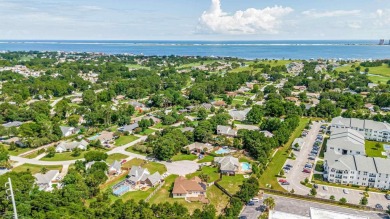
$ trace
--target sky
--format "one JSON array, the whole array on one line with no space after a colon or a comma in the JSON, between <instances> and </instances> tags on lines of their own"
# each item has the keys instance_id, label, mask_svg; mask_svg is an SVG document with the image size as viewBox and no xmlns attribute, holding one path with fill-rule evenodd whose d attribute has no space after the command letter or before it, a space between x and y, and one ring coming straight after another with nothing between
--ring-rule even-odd
<instances>
[{"instance_id":1,"label":"sky","mask_svg":"<svg viewBox=\"0 0 390 219\"><path fill-rule=\"evenodd\" d=\"M332 39L390 39L390 0L317 0L313 1L305 0L160 0L31 0L0 0L0 39L82 40L278 40L317 39L321 40Z\"/></svg>"}]
</instances>

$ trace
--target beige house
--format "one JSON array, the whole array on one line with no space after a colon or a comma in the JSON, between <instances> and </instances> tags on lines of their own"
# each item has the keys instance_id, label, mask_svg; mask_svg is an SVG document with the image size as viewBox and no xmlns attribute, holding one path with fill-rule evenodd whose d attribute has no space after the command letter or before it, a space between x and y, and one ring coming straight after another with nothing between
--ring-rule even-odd
<instances>
[{"instance_id":1,"label":"beige house","mask_svg":"<svg viewBox=\"0 0 390 219\"><path fill-rule=\"evenodd\" d=\"M199 177L195 177L191 179L186 179L185 177L181 176L175 180L174 186L172 192L173 198L183 198L187 200L193 199L194 198L198 198L198 200L205 199L206 197L206 183L202 182L200 178Z\"/></svg>"}]
</instances>

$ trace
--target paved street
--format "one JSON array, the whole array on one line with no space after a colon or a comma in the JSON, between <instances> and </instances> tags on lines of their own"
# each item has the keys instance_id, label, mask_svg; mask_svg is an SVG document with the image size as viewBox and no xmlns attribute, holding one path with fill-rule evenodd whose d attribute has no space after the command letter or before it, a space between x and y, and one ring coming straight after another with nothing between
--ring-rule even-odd
<instances>
[{"instance_id":1,"label":"paved street","mask_svg":"<svg viewBox=\"0 0 390 219\"><path fill-rule=\"evenodd\" d=\"M314 121L312 127L308 135L304 138L305 142L303 146L299 152L294 152L296 155L296 160L287 160L286 164L290 164L294 167L286 174L286 178L290 185L284 187L288 191L294 190L296 194L304 195L308 195L311 189L303 185L300 182L305 180L305 178L311 178L311 174L303 172L303 168L308 161L308 156L319 132L321 124ZM324 190L323 186L319 185L319 187L317 190L317 197L329 199L331 195L335 196L335 199L338 200L344 197L347 199L348 203L359 204L360 200L362 197L362 191L360 190L348 189L348 194L343 193L343 188L328 186L328 191ZM371 192L368 201L368 206L375 207L379 202L385 209L390 203L385 197L384 194ZM314 165L313 168L314 171Z\"/></svg>"}]
</instances>

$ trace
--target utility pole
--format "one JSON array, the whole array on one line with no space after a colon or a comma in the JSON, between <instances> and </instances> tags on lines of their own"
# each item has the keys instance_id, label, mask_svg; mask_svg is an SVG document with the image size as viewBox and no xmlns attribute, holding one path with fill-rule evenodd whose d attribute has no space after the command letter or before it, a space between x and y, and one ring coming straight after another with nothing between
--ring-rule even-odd
<instances>
[{"instance_id":1,"label":"utility pole","mask_svg":"<svg viewBox=\"0 0 390 219\"><path fill-rule=\"evenodd\" d=\"M13 190L12 185L11 178L8 178L8 182L5 183L5 187L9 187L8 188L6 191L7 196L8 194L8 198L11 197L11 199L13 206L14 215L14 219L18 219L16 206Z\"/></svg>"}]
</instances>

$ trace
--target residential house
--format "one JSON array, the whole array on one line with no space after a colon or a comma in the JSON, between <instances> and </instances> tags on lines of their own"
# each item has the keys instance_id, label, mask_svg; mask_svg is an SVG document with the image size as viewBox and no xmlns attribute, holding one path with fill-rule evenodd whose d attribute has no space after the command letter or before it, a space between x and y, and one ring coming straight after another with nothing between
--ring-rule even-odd
<instances>
[{"instance_id":1,"label":"residential house","mask_svg":"<svg viewBox=\"0 0 390 219\"><path fill-rule=\"evenodd\" d=\"M87 141L83 140L80 142L75 141L69 142L61 142L56 146L55 151L58 153L66 152L67 151L71 151L75 149L76 148L78 148L82 150L86 150L89 143Z\"/></svg>"},{"instance_id":2,"label":"residential house","mask_svg":"<svg viewBox=\"0 0 390 219\"><path fill-rule=\"evenodd\" d=\"M379 85L375 83L368 83L368 87L372 89L373 88L377 87Z\"/></svg>"},{"instance_id":3,"label":"residential house","mask_svg":"<svg viewBox=\"0 0 390 219\"><path fill-rule=\"evenodd\" d=\"M304 91L308 88L305 86L293 86L294 91L295 90Z\"/></svg>"},{"instance_id":4,"label":"residential house","mask_svg":"<svg viewBox=\"0 0 390 219\"><path fill-rule=\"evenodd\" d=\"M185 132L194 132L195 129L192 127L185 127L180 130L184 133Z\"/></svg>"},{"instance_id":5,"label":"residential house","mask_svg":"<svg viewBox=\"0 0 390 219\"><path fill-rule=\"evenodd\" d=\"M136 110L140 111L144 111L149 110L148 106L147 108L145 104L137 102L138 101L131 101L130 100L129 105L132 105Z\"/></svg>"},{"instance_id":6,"label":"residential house","mask_svg":"<svg viewBox=\"0 0 390 219\"><path fill-rule=\"evenodd\" d=\"M162 177L158 171L152 174L145 168L143 168L139 166L133 166L130 171L128 175L130 177L126 180L129 182L133 185L137 186L142 185L146 185L152 187L156 186L158 184L162 181Z\"/></svg>"},{"instance_id":7,"label":"residential house","mask_svg":"<svg viewBox=\"0 0 390 219\"><path fill-rule=\"evenodd\" d=\"M47 191L51 191L53 188L53 183L55 183L57 178L59 175L59 170L50 170L44 174L40 173L38 173L34 175L35 179L35 183L38 185L39 189L40 190Z\"/></svg>"},{"instance_id":8,"label":"residential house","mask_svg":"<svg viewBox=\"0 0 390 219\"><path fill-rule=\"evenodd\" d=\"M118 131L125 132L129 132L131 134L133 133L135 129L139 127L139 124L138 123L134 123L132 124L123 126L119 128L118 127Z\"/></svg>"},{"instance_id":9,"label":"residential house","mask_svg":"<svg viewBox=\"0 0 390 219\"><path fill-rule=\"evenodd\" d=\"M226 101L220 100L218 101L216 101L212 102L212 105L219 107L225 106L228 105L224 102Z\"/></svg>"},{"instance_id":10,"label":"residential house","mask_svg":"<svg viewBox=\"0 0 390 219\"><path fill-rule=\"evenodd\" d=\"M109 167L108 170L108 174L111 175L119 175L122 171L121 166L122 168L122 165L120 161L115 160Z\"/></svg>"},{"instance_id":11,"label":"residential house","mask_svg":"<svg viewBox=\"0 0 390 219\"><path fill-rule=\"evenodd\" d=\"M262 130L264 131L259 131L265 135L265 137L270 138L272 138L274 136L273 133L270 132L266 130Z\"/></svg>"},{"instance_id":12,"label":"residential house","mask_svg":"<svg viewBox=\"0 0 390 219\"><path fill-rule=\"evenodd\" d=\"M91 168L94 163L95 165L96 161L91 161L85 164L85 169L87 170Z\"/></svg>"},{"instance_id":13,"label":"residential house","mask_svg":"<svg viewBox=\"0 0 390 219\"><path fill-rule=\"evenodd\" d=\"M63 137L67 137L71 135L77 134L79 131L80 130L74 127L60 126L60 127L62 134Z\"/></svg>"},{"instance_id":14,"label":"residential house","mask_svg":"<svg viewBox=\"0 0 390 219\"><path fill-rule=\"evenodd\" d=\"M198 153L207 152L211 152L213 150L213 146L211 144L207 143L193 142L195 143L193 143L189 145L185 146L185 148L192 152Z\"/></svg>"},{"instance_id":15,"label":"residential house","mask_svg":"<svg viewBox=\"0 0 390 219\"><path fill-rule=\"evenodd\" d=\"M2 124L3 127L5 128L18 127L22 125L23 123L24 122L17 121L14 121L10 122Z\"/></svg>"},{"instance_id":16,"label":"residential house","mask_svg":"<svg viewBox=\"0 0 390 219\"><path fill-rule=\"evenodd\" d=\"M201 106L202 107L206 109L207 110L211 110L212 106L212 104L208 103L202 103Z\"/></svg>"},{"instance_id":17,"label":"residential house","mask_svg":"<svg viewBox=\"0 0 390 219\"><path fill-rule=\"evenodd\" d=\"M152 119L155 125L156 124L161 122L161 120L153 116L149 115L148 116L140 117L136 118L134 121L134 123L137 123L143 119L150 120L148 119Z\"/></svg>"},{"instance_id":18,"label":"residential house","mask_svg":"<svg viewBox=\"0 0 390 219\"><path fill-rule=\"evenodd\" d=\"M237 135L237 130L232 129L230 126L228 126L218 125L217 128L217 134L219 135L223 135L232 137L236 137Z\"/></svg>"},{"instance_id":19,"label":"residential house","mask_svg":"<svg viewBox=\"0 0 390 219\"><path fill-rule=\"evenodd\" d=\"M109 144L115 140L114 134L113 132L103 131L97 136L97 138L96 139L100 141L103 144L107 144L105 145Z\"/></svg>"},{"instance_id":20,"label":"residential house","mask_svg":"<svg viewBox=\"0 0 390 219\"><path fill-rule=\"evenodd\" d=\"M235 175L236 173L240 171L240 164L238 158L236 158L232 156L227 156L223 157L215 157L214 159L214 163L217 164L221 173L231 175Z\"/></svg>"},{"instance_id":21,"label":"residential house","mask_svg":"<svg viewBox=\"0 0 390 219\"><path fill-rule=\"evenodd\" d=\"M234 119L232 120L242 121L246 120L246 116L249 112L251 109L252 108L247 108L243 110L239 110L235 109L229 111L229 115Z\"/></svg>"},{"instance_id":22,"label":"residential house","mask_svg":"<svg viewBox=\"0 0 390 219\"><path fill-rule=\"evenodd\" d=\"M206 197L206 183L202 182L200 178L199 177L195 177L191 179L187 179L183 176L178 176L180 177L176 178L172 192L173 198L183 198L187 200L187 199L192 198L199 198Z\"/></svg>"}]
</instances>

